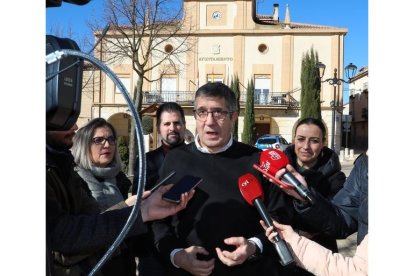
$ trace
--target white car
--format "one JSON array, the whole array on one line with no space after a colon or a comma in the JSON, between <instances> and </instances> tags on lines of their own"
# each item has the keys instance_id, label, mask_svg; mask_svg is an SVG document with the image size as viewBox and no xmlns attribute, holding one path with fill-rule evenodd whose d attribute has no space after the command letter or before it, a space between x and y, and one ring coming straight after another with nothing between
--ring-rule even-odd
<instances>
[{"instance_id":1,"label":"white car","mask_svg":"<svg viewBox=\"0 0 414 276\"><path fill-rule=\"evenodd\" d=\"M256 147L263 150L271 149L272 148L277 149L283 151L290 145L281 135L277 134L267 134L258 138L255 144L255 148Z\"/></svg>"}]
</instances>

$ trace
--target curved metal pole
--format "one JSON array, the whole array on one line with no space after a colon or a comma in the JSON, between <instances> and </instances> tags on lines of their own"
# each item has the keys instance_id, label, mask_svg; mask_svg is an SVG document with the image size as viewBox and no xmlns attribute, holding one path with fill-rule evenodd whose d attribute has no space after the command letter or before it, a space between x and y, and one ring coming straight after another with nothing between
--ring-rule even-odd
<instances>
[{"instance_id":1,"label":"curved metal pole","mask_svg":"<svg viewBox=\"0 0 414 276\"><path fill-rule=\"evenodd\" d=\"M116 239L103 256L89 273L88 275L92 276L101 269L103 265L111 256L115 250L121 243L126 236L137 217L140 209L141 202L144 185L146 181L146 163L143 130L137 111L134 106L133 102L128 92L123 84L115 74L104 64L99 60L92 56L79 51L67 49L62 49L51 53L46 56L46 62L50 64L57 61L65 55L79 57L87 60L105 72L120 90L124 97L132 114L132 116L135 122L135 126L138 148L138 161L137 200L123 228Z\"/></svg>"}]
</instances>

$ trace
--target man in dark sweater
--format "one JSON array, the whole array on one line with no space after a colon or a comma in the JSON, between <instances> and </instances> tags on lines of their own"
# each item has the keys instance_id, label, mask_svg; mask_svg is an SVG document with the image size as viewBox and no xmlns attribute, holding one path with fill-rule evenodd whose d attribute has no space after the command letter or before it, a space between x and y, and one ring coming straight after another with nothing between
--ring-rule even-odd
<instances>
[{"instance_id":1,"label":"man in dark sweater","mask_svg":"<svg viewBox=\"0 0 414 276\"><path fill-rule=\"evenodd\" d=\"M165 102L159 106L156 112L156 122L158 135L161 137L161 146L156 149L146 153L147 165L147 177L145 190L150 190L156 183L159 177L158 171L162 164L167 153L174 148L184 145L184 135L186 128L186 124L184 112L181 106L174 102ZM133 188L133 194L136 194L136 184ZM137 183L135 177L133 183ZM134 171L138 171L136 167ZM137 160L136 164L140 163ZM138 173L134 174L138 176Z\"/></svg>"},{"instance_id":2,"label":"man in dark sweater","mask_svg":"<svg viewBox=\"0 0 414 276\"><path fill-rule=\"evenodd\" d=\"M175 182L188 173L203 179L196 189L196 193L186 209L171 218L154 222L153 227L157 248L163 260L171 268L170 275L185 275L189 273L197 275L279 275L281 267L274 249L266 239L259 223L260 217L257 211L244 200L239 190L238 183L239 177L249 172L260 180L264 191L264 202L271 216L278 221L290 222L292 215L291 200L277 187L266 181L251 165L259 163L260 150L232 139L232 129L238 117L238 112L234 92L222 83L208 83L197 90L195 97L194 110L197 132L195 142L175 149L167 155L160 170L160 179L173 171L177 173L170 182Z\"/></svg>"},{"instance_id":3,"label":"man in dark sweater","mask_svg":"<svg viewBox=\"0 0 414 276\"><path fill-rule=\"evenodd\" d=\"M177 147L184 145L184 135L186 127L184 112L181 106L174 102L167 102L160 105L156 112L156 119L157 131L161 139L161 146L156 149L146 153L147 169L147 179L145 187L145 190L150 190L157 182L159 176L158 171L162 164L167 153ZM138 271L140 276L155 276L168 275L158 258L153 246L153 236L150 230L142 240L147 245L136 252L139 258ZM133 185L132 194L136 194L137 185ZM139 175L136 167L135 172L136 170L135 176ZM138 183L135 178L133 183ZM140 163L137 160L136 164Z\"/></svg>"}]
</instances>

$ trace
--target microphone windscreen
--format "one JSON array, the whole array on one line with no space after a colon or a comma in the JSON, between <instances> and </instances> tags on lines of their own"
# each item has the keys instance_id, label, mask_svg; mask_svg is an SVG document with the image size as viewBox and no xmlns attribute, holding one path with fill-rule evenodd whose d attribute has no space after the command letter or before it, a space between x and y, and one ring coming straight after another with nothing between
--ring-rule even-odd
<instances>
[{"instance_id":1,"label":"microphone windscreen","mask_svg":"<svg viewBox=\"0 0 414 276\"><path fill-rule=\"evenodd\" d=\"M264 196L262 187L256 177L249 173L248 173L239 177L238 183L239 187L239 189L243 197L249 204L253 206L254 204L254 200L260 198L262 201L264 198Z\"/></svg>"},{"instance_id":2,"label":"microphone windscreen","mask_svg":"<svg viewBox=\"0 0 414 276\"><path fill-rule=\"evenodd\" d=\"M260 156L260 168L269 173L272 175L275 175L277 171L278 171L283 168L285 168L288 163L289 165L289 161L287 157L282 151L275 149L269 149L264 151L263 151Z\"/></svg>"}]
</instances>

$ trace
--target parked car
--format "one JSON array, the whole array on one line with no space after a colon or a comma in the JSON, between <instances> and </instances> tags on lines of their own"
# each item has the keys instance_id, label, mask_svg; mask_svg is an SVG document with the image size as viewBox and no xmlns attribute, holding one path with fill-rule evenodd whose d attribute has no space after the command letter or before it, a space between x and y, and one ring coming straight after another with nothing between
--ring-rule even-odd
<instances>
[{"instance_id":1,"label":"parked car","mask_svg":"<svg viewBox=\"0 0 414 276\"><path fill-rule=\"evenodd\" d=\"M278 149L282 151L283 151L291 144L287 142L285 138L278 134L267 134L258 138L255 144L255 147L264 150L272 148Z\"/></svg>"}]
</instances>

